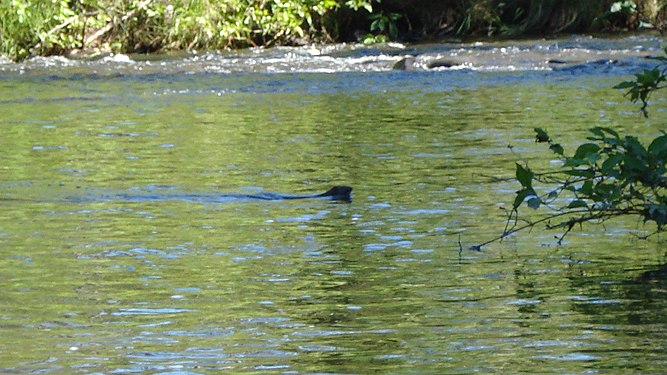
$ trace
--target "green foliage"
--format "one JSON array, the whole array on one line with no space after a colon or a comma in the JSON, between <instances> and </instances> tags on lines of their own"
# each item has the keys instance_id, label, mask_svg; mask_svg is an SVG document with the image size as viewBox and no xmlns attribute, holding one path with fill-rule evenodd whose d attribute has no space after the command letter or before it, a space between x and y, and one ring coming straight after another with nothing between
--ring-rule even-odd
<instances>
[{"instance_id":1,"label":"green foliage","mask_svg":"<svg viewBox=\"0 0 667 375\"><path fill-rule=\"evenodd\" d=\"M665 3L658 5L657 2L653 4L648 4L654 0L637 1L627 0L617 1L612 3L608 11L596 17L593 24L613 23L614 20L626 20L626 26L634 26L640 29L653 29L657 26L664 22L657 17L658 10L663 7Z\"/></svg>"},{"instance_id":2,"label":"green foliage","mask_svg":"<svg viewBox=\"0 0 667 375\"><path fill-rule=\"evenodd\" d=\"M264 1L246 0L231 0L223 2L204 0L177 0L166 6L162 3L152 4L132 18L139 21L136 28L132 25L128 28L133 31L127 35L145 35L139 40L162 48L176 49L244 47L248 46L282 44L289 43L298 38L304 38L316 35L317 18L342 5L336 0L268 0ZM120 44L133 48L131 39L123 38ZM351 6L362 5L358 2L353 3L349 2ZM150 43L153 39L158 43ZM154 31L155 36L150 35Z\"/></svg>"},{"instance_id":3,"label":"green foliage","mask_svg":"<svg viewBox=\"0 0 667 375\"><path fill-rule=\"evenodd\" d=\"M543 223L547 229L561 229L565 232L559 237L558 244L577 224L592 223L602 223L612 218L624 216L637 216L645 222L654 222L658 232L665 230L667 223L667 132L653 139L647 146L633 136L622 137L611 128L595 127L590 130L589 142L580 145L571 156L565 156L561 146L553 142L545 130L536 127L536 142L549 144L549 148L562 160L562 167L555 171L536 173L527 166L517 163L515 176L521 187L516 193L512 208L509 212L507 223L503 235L469 249L480 250L482 246L501 239L519 231ZM519 209L524 204L535 210L543 206L551 210L549 215L533 221L519 218ZM538 194L535 187L538 183L543 193Z\"/></svg>"},{"instance_id":4,"label":"green foliage","mask_svg":"<svg viewBox=\"0 0 667 375\"><path fill-rule=\"evenodd\" d=\"M630 0L626 0L622 1L617 1L613 3L610 9L610 13L633 13L637 12L637 5L634 1Z\"/></svg>"},{"instance_id":5,"label":"green foliage","mask_svg":"<svg viewBox=\"0 0 667 375\"><path fill-rule=\"evenodd\" d=\"M482 246L506 237L521 230L545 223L547 229L559 228L565 230L558 243L578 224L591 223L602 223L612 218L624 216L637 216L645 223L653 222L656 226L656 233L667 229L667 132L663 130L662 134L643 144L637 137L629 135L623 136L609 127L593 127L586 142L579 145L571 156L567 156L563 147L554 141L543 128L534 128L536 142L548 144L549 148L562 162L562 167L555 171L536 173L526 165L516 164L515 176L521 187L516 193L505 229L500 236L469 249L480 250ZM642 101L642 112L648 117L646 109L650 95L654 92L665 87L667 56L653 58L663 66L662 70L658 67L636 74L634 80L622 82L614 87L618 89L625 89L633 102ZM550 208L550 214L537 220L519 220L519 209L524 203L533 210L542 207ZM534 188L539 183L540 189Z\"/></svg>"},{"instance_id":6,"label":"green foliage","mask_svg":"<svg viewBox=\"0 0 667 375\"><path fill-rule=\"evenodd\" d=\"M382 10L381 12L371 14L369 17L372 22L370 26L370 34L367 35L364 40L364 44L370 44L382 42L386 42L392 39L396 39L398 36L398 28L395 22L402 17L397 13L389 13L385 14Z\"/></svg>"},{"instance_id":7,"label":"green foliage","mask_svg":"<svg viewBox=\"0 0 667 375\"><path fill-rule=\"evenodd\" d=\"M51 53L66 49L77 48L79 44L76 35L81 33L83 24L78 19L70 8L68 2L64 0L45 1L3 0L0 4L0 52L16 60L25 58L33 49L35 53Z\"/></svg>"},{"instance_id":8,"label":"green foliage","mask_svg":"<svg viewBox=\"0 0 667 375\"><path fill-rule=\"evenodd\" d=\"M387 35L394 40L398 35L398 29L396 25L396 21L402 16L397 13L392 13L386 14L381 11L381 12L373 14L369 17L372 21L370 28L371 32L376 32Z\"/></svg>"},{"instance_id":9,"label":"green foliage","mask_svg":"<svg viewBox=\"0 0 667 375\"><path fill-rule=\"evenodd\" d=\"M536 174L526 167L517 168L516 176L523 190L530 190L534 197L533 182L556 186L547 193L527 200L528 206L535 209L542 205L547 205L556 210L559 216L568 216L565 220L547 226L552 228L561 227L571 229L574 224L597 220L605 220L612 217L631 214L641 216L645 222L654 221L657 225L658 230L662 230L667 222L667 178L666 174L667 154L667 132L657 137L646 147L636 137L628 136L622 137L611 128L598 127L590 129L591 136L587 138L590 142L581 144L571 157L552 149L563 161L563 167L558 171L545 174ZM518 193L513 207L516 211L525 199ZM545 130L535 129L539 139L544 139ZM548 137L546 141L553 147L553 141Z\"/></svg>"},{"instance_id":10,"label":"green foliage","mask_svg":"<svg viewBox=\"0 0 667 375\"><path fill-rule=\"evenodd\" d=\"M635 74L635 80L625 81L613 87L616 89L627 90L626 95L630 97L630 100L634 103L638 101L642 102L641 110L646 118L648 116L647 107L650 96L653 92L664 88L667 74L667 48L665 48L664 52L666 56L651 57L660 63L661 67L657 66L652 69L645 69L643 72Z\"/></svg>"},{"instance_id":11,"label":"green foliage","mask_svg":"<svg viewBox=\"0 0 667 375\"><path fill-rule=\"evenodd\" d=\"M32 55L61 53L81 48L97 48L128 52L150 52L167 49L208 49L294 43L298 39L313 39L326 32L320 21L327 14L341 8L369 12L373 11L372 0L228 0L224 1L200 0L153 1L149 0L2 0L0 4L0 52L16 60L22 59Z\"/></svg>"},{"instance_id":12,"label":"green foliage","mask_svg":"<svg viewBox=\"0 0 667 375\"><path fill-rule=\"evenodd\" d=\"M596 31L608 26L636 24L661 24L660 20L642 14L642 2L580 0L557 1L533 0L478 0L436 1L416 0L412 2L368 0L75 0L1 0L0 5L0 52L16 60L33 55L64 53L77 49L95 49L130 52L148 52L170 49L209 49L299 43L306 41L331 40L327 27L332 28L337 36L340 25L352 28L370 28L365 42L372 43L396 39L399 34L398 18L405 18L410 33L421 36L441 36L444 32L471 35L511 35L539 33Z\"/></svg>"},{"instance_id":13,"label":"green foliage","mask_svg":"<svg viewBox=\"0 0 667 375\"><path fill-rule=\"evenodd\" d=\"M497 34L502 25L501 14L506 5L505 3L493 4L493 2L485 0L473 0L466 3L461 4L458 10L460 20L456 29L456 34L475 34L482 33L488 36Z\"/></svg>"},{"instance_id":14,"label":"green foliage","mask_svg":"<svg viewBox=\"0 0 667 375\"><path fill-rule=\"evenodd\" d=\"M373 0L348 0L345 2L345 6L356 11L363 8L364 9L369 13L373 13L373 8L372 4ZM376 2L380 3L380 0L376 0Z\"/></svg>"}]
</instances>

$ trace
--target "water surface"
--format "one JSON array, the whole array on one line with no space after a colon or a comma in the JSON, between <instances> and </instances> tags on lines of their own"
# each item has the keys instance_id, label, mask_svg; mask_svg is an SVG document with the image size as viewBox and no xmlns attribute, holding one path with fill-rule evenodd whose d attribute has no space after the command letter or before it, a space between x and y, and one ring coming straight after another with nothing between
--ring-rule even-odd
<instances>
[{"instance_id":1,"label":"water surface","mask_svg":"<svg viewBox=\"0 0 667 375\"><path fill-rule=\"evenodd\" d=\"M618 40L576 37L555 41L526 41L497 44L382 47L337 46L318 54L309 49L226 52L160 58L127 57L128 61L37 59L21 64L1 65L0 209L0 372L69 374L366 373L661 373L667 364L667 332L664 239L638 240L635 235L653 230L632 219L574 230L558 248L552 233L539 228L475 252L458 250L499 234L504 226L503 207L510 207L517 184L489 179L513 175L515 161L528 161L532 167L552 167L551 155L533 141L533 127L544 127L571 152L592 125L610 126L645 138L656 136L666 120L664 96L656 96L648 121L611 86L649 65L641 55L658 51L663 39L635 36ZM220 193L255 194L270 191L298 194L318 193L344 183L355 187L352 203L313 200L258 202L166 199L175 194L210 196ZM476 61L459 69L428 69L427 62L445 56L475 56ZM417 70L392 71L392 64L408 53L416 56ZM569 60L563 69L548 64L548 59ZM501 49L514 61L529 61L508 68ZM159 199L122 199L150 192Z\"/></svg>"}]
</instances>

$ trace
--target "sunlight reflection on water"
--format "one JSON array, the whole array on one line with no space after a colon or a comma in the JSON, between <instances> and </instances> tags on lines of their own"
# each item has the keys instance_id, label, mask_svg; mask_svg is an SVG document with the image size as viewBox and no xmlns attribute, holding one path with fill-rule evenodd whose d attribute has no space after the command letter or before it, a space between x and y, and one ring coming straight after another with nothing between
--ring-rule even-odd
<instances>
[{"instance_id":1,"label":"sunlight reflection on water","mask_svg":"<svg viewBox=\"0 0 667 375\"><path fill-rule=\"evenodd\" d=\"M609 117L618 128L654 134L666 115L660 112L639 130L636 110L608 87L626 75L625 67L562 71L494 72L472 70L319 74L271 74L157 73L108 75L62 70L67 61L54 60L55 74L42 77L37 71L18 76L4 68L1 84L12 83L3 99L0 235L3 289L0 329L10 339L0 345L0 372L107 373L368 373L499 372L611 372L640 368L659 373L667 361L656 349L665 345L664 252L660 242L639 241L628 233L644 230L638 222L619 222L606 228L591 227L572 233L566 246L557 247L552 233L536 228L531 234L510 237L477 253L459 249L500 233L517 183L501 179L512 175L517 159L538 167L554 165L533 140L532 127L549 125L570 149L585 135L584 128ZM338 183L354 185L353 202L301 201L255 202L219 199L222 193L254 194L269 191L313 194ZM387 65L391 59L364 49L325 52L342 56ZM543 41L505 51L510 54L554 52L554 47ZM495 56L506 46L478 45L475 50ZM273 50L275 62L300 57ZM452 48L432 46L423 58ZM637 40L620 40L619 52ZM206 63L222 64L214 53Z\"/></svg>"}]
</instances>

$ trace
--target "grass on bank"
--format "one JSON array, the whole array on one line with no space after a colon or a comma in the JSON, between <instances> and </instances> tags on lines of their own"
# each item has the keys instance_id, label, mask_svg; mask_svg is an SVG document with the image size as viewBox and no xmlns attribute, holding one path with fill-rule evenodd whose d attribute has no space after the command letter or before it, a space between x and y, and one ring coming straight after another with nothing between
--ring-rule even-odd
<instances>
[{"instance_id":1,"label":"grass on bank","mask_svg":"<svg viewBox=\"0 0 667 375\"><path fill-rule=\"evenodd\" d=\"M300 39L328 38L327 31L322 21L327 14L341 8L346 8L357 11L373 11L369 0L226 0L222 1L206 0L36 0L3 0L0 4L0 52L17 61L31 55L59 54L80 49L100 49L121 52L154 52L160 50L206 48L229 48L292 43Z\"/></svg>"},{"instance_id":2,"label":"grass on bank","mask_svg":"<svg viewBox=\"0 0 667 375\"><path fill-rule=\"evenodd\" d=\"M663 25L667 0L442 0L147 0L2 0L0 4L0 53L18 61L33 55L65 54L77 50L94 50L147 53L167 50L232 48L354 40L360 38L375 41L430 38L453 34L464 35L530 35L564 32L583 32Z\"/></svg>"}]
</instances>

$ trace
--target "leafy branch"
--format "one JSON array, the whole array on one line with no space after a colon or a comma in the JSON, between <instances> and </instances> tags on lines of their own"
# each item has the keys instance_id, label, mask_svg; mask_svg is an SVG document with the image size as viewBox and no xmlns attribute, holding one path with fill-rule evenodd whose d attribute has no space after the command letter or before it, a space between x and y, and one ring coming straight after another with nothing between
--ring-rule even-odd
<instances>
[{"instance_id":1,"label":"leafy branch","mask_svg":"<svg viewBox=\"0 0 667 375\"><path fill-rule=\"evenodd\" d=\"M370 32L372 33L367 34L363 41L364 44L370 44L386 42L398 38L398 28L396 21L402 17L402 15L397 13L385 13L381 10L380 12L371 14L369 17L372 22L370 26Z\"/></svg>"},{"instance_id":2,"label":"leafy branch","mask_svg":"<svg viewBox=\"0 0 667 375\"><path fill-rule=\"evenodd\" d=\"M546 229L560 229L564 232L558 237L558 245L575 226L590 223L603 223L613 218L631 216L640 218L644 223L653 222L657 228L651 235L667 229L667 132L663 131L647 145L634 136L621 136L613 129L606 127L595 127L589 130L588 142L580 145L571 156L567 156L563 147L552 139L543 128L535 128L536 142L547 144L549 149L561 160L562 166L556 171L536 173L525 164L516 163L515 176L522 188L516 192L512 208L507 211L507 221L502 234L492 239L468 248L472 250L480 250L484 246L540 224L545 224ZM628 90L626 94L632 102L642 101L641 112L648 118L647 107L651 94L666 87L667 75L667 57L652 57L661 64L654 68L635 75L635 80L619 83L615 88ZM552 212L536 220L525 219L519 215L519 209L524 204L536 210L543 206ZM664 51L667 56L667 47Z\"/></svg>"},{"instance_id":3,"label":"leafy branch","mask_svg":"<svg viewBox=\"0 0 667 375\"><path fill-rule=\"evenodd\" d=\"M664 231L667 225L667 134L664 130L646 146L635 136L621 136L614 129L603 127L589 129L591 135L587 138L588 142L579 146L571 156L566 156L563 146L553 141L543 128L535 128L535 142L547 144L550 150L560 158L562 165L559 170L537 174L526 165L516 163L516 179L522 187L517 191L511 209L507 210L507 221L502 234L478 245L470 246L469 250L480 250L484 246L503 239L517 232L543 224L549 229L560 229L564 231L558 238L558 245L575 226L591 223L602 223L614 218L624 216L636 216L645 223L654 222L657 229L650 235ZM652 69L635 74L635 79L619 83L614 88L624 90L633 103L642 102L641 112L648 118L648 104L652 93L667 87L667 47L664 56L650 58L661 63ZM525 219L519 215L519 209L524 203L529 207L536 210L541 207L549 208L550 214L535 220ZM547 192L541 194L535 189L535 184L541 184L541 191ZM463 249L459 241L459 250Z\"/></svg>"},{"instance_id":4,"label":"leafy branch","mask_svg":"<svg viewBox=\"0 0 667 375\"><path fill-rule=\"evenodd\" d=\"M617 89L627 90L625 95L630 97L630 99L634 104L638 101L642 102L641 111L647 119L648 115L647 107L650 96L653 92L667 87L664 84L667 78L667 56L649 57L650 59L659 61L661 66L657 66L652 69L644 69L643 72L635 74L635 79L617 84L614 88ZM663 52L667 55L667 47Z\"/></svg>"},{"instance_id":5,"label":"leafy branch","mask_svg":"<svg viewBox=\"0 0 667 375\"><path fill-rule=\"evenodd\" d=\"M564 229L563 234L557 238L559 245L574 226L586 223L602 223L613 218L623 216L638 216L645 222L655 222L658 232L663 231L667 223L667 133L663 132L646 147L634 136L622 137L611 128L595 127L590 130L589 142L579 146L572 156L565 156L563 147L553 141L544 129L535 128L537 143L547 143L549 147L562 161L562 167L557 171L545 173L536 173L527 166L517 163L515 177L522 187L516 193L512 208L508 213L507 223L502 235L483 243L469 248L473 250L480 250L483 246L502 239L516 232L545 223L547 229ZM522 219L519 215L519 209L524 204L535 210L543 206L553 211L545 217L535 220ZM537 183L542 184L545 193L539 194L534 187Z\"/></svg>"}]
</instances>

